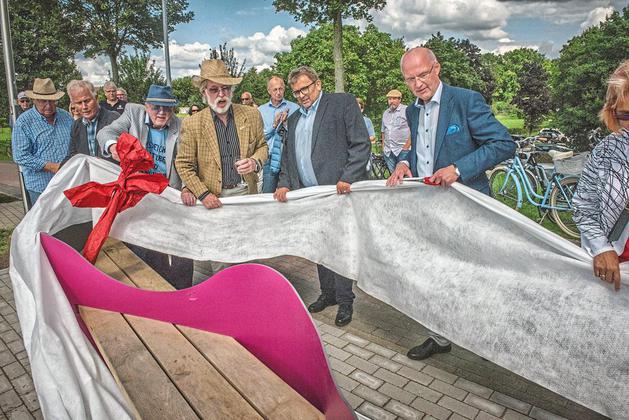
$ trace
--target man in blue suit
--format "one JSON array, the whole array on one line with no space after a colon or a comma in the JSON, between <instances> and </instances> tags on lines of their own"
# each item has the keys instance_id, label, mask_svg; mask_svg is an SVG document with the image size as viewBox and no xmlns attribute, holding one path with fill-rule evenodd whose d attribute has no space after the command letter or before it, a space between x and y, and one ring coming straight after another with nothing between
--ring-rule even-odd
<instances>
[{"instance_id":1,"label":"man in blue suit","mask_svg":"<svg viewBox=\"0 0 629 420\"><path fill-rule=\"evenodd\" d=\"M411 149L398 164L387 182L389 186L397 185L405 177L430 177L431 181L446 187L457 181L489 195L489 187L485 171L505 160L514 156L516 146L507 130L494 116L490 108L478 92L450 86L441 82L439 77L441 66L433 52L429 48L416 47L406 52L401 59L401 71L407 85L417 98L415 102L407 107L406 115L411 131ZM407 356L412 359L422 360L435 353L447 352L451 350L451 343L444 338L433 334L424 343L409 350Z\"/></svg>"}]
</instances>

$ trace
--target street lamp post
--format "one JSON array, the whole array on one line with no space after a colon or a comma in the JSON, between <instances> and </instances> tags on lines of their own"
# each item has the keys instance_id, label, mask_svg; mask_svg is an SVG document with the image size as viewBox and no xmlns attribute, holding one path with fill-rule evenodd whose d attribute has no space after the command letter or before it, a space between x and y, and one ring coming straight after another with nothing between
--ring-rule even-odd
<instances>
[{"instance_id":1,"label":"street lamp post","mask_svg":"<svg viewBox=\"0 0 629 420\"><path fill-rule=\"evenodd\" d=\"M165 63L167 84L169 86L171 86L171 75L170 60L169 51L168 28L167 4L167 0L162 0L162 6L163 26L164 48Z\"/></svg>"}]
</instances>

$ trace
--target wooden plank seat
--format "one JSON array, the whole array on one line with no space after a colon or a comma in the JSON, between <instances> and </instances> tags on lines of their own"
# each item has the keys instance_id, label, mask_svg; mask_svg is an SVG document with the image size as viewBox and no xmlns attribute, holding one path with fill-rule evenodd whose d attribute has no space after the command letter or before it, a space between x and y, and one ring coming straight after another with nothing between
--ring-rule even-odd
<instances>
[{"instance_id":1,"label":"wooden plank seat","mask_svg":"<svg viewBox=\"0 0 629 420\"><path fill-rule=\"evenodd\" d=\"M299 419L324 418L323 414L242 346L234 338L192 328L120 313L80 306L79 312L105 361L137 417L151 419L196 418L262 418ZM110 240L103 248L96 264L101 271L130 286L159 291L172 291L175 289L120 242Z\"/></svg>"}]
</instances>

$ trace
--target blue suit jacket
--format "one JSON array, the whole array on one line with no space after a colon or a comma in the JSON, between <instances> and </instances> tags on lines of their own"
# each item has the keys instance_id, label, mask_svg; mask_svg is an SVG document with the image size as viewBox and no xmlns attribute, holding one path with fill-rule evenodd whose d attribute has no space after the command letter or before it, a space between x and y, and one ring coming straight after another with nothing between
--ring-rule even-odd
<instances>
[{"instance_id":1,"label":"blue suit jacket","mask_svg":"<svg viewBox=\"0 0 629 420\"><path fill-rule=\"evenodd\" d=\"M434 154L434 172L455 163L461 175L458 181L479 191L489 194L489 186L485 171L499 163L514 156L516 145L505 127L497 120L481 95L477 92L470 90L449 86L443 83ZM411 133L411 149L407 156L413 176L417 176L417 134L420 109L413 103L408 105L406 113Z\"/></svg>"}]
</instances>

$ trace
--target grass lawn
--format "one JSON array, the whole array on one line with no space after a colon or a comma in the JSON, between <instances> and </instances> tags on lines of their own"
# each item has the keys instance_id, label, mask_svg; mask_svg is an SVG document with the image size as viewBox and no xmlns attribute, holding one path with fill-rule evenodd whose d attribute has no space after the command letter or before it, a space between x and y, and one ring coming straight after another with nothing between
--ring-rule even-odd
<instances>
[{"instance_id":1,"label":"grass lawn","mask_svg":"<svg viewBox=\"0 0 629 420\"><path fill-rule=\"evenodd\" d=\"M4 128L0 128L0 161L4 161L11 160L6 153L7 149L10 145L11 139L11 129L7 127L2 127Z\"/></svg>"},{"instance_id":2,"label":"grass lawn","mask_svg":"<svg viewBox=\"0 0 629 420\"><path fill-rule=\"evenodd\" d=\"M524 127L524 120L520 118L514 116L504 115L496 115L496 117L509 131L516 130L522 130Z\"/></svg>"},{"instance_id":3,"label":"grass lawn","mask_svg":"<svg viewBox=\"0 0 629 420\"><path fill-rule=\"evenodd\" d=\"M11 236L13 229L8 230L6 229L0 229L0 269L9 267L9 250L10 246Z\"/></svg>"}]
</instances>

